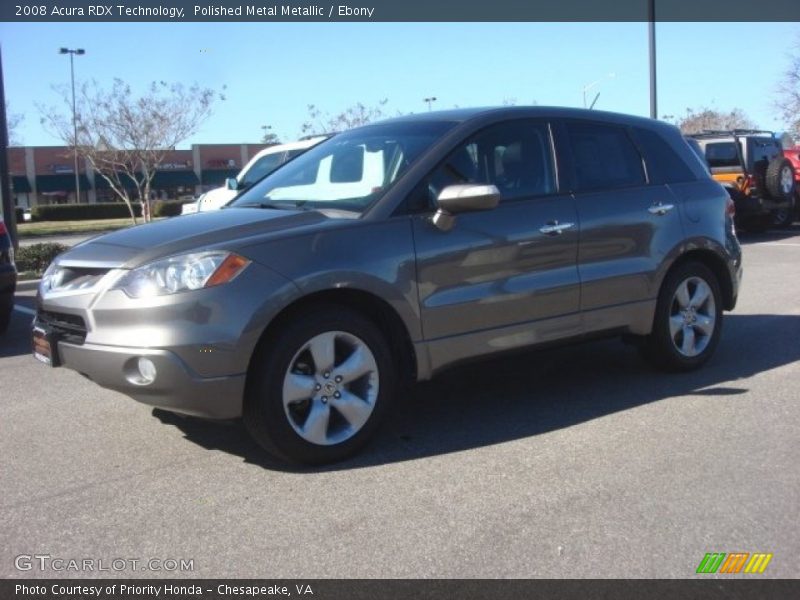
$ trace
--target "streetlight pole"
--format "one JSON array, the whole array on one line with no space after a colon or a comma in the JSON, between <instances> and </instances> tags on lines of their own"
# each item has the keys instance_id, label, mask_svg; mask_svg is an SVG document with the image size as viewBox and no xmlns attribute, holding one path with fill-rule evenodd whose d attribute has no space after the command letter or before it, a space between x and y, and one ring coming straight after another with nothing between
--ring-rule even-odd
<instances>
[{"instance_id":1,"label":"streetlight pole","mask_svg":"<svg viewBox=\"0 0 800 600\"><path fill-rule=\"evenodd\" d=\"M648 5L648 15L649 59L650 99L650 116L653 120L657 118L657 99L656 76L656 47L655 24L655 0L649 0Z\"/></svg>"},{"instance_id":2,"label":"streetlight pole","mask_svg":"<svg viewBox=\"0 0 800 600\"><path fill-rule=\"evenodd\" d=\"M431 112L432 108L432 103L436 101L438 99L435 97L427 97L422 100L427 103L428 107L428 111Z\"/></svg>"},{"instance_id":3,"label":"streetlight pole","mask_svg":"<svg viewBox=\"0 0 800 600\"><path fill-rule=\"evenodd\" d=\"M75 49L70 49L61 47L58 54L70 54L70 59L71 81L72 97L73 129L73 145L76 198L76 202L80 202L80 185L79 174L77 141L77 124L76 101L75 88L74 65L74 55L85 55L85 50L81 48Z\"/></svg>"}]
</instances>

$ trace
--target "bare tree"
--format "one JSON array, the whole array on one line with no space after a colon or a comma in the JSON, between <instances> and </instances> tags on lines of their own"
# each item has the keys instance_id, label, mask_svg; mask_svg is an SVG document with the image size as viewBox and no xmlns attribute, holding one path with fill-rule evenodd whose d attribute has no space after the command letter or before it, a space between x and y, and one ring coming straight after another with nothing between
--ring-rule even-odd
<instances>
[{"instance_id":1,"label":"bare tree","mask_svg":"<svg viewBox=\"0 0 800 600\"><path fill-rule=\"evenodd\" d=\"M791 56L789 65L784 73L783 78L779 84L777 92L776 106L781 112L787 127L793 135L795 139L800 139L800 37L795 47L795 54Z\"/></svg>"},{"instance_id":2,"label":"bare tree","mask_svg":"<svg viewBox=\"0 0 800 600\"><path fill-rule=\"evenodd\" d=\"M262 137L261 142L262 144L271 145L276 145L281 143L278 135L274 133L270 132L265 132Z\"/></svg>"},{"instance_id":3,"label":"bare tree","mask_svg":"<svg viewBox=\"0 0 800 600\"><path fill-rule=\"evenodd\" d=\"M315 105L308 105L308 118L301 126L301 136L342 131L370 123L384 116L388 99L381 99L376 106L369 107L359 102L332 116L330 113L324 112Z\"/></svg>"},{"instance_id":4,"label":"bare tree","mask_svg":"<svg viewBox=\"0 0 800 600\"><path fill-rule=\"evenodd\" d=\"M74 139L71 110L64 112L53 110L43 111L42 123L57 134L68 146L77 145L78 152L107 183L117 196L125 202L135 224L134 199L142 202L144 221L150 221L150 190L153 177L168 153L177 145L196 132L200 126L210 115L215 100L225 98L212 90L194 85L187 87L162 81L152 83L143 95L136 97L129 85L116 78L109 90L103 89L95 81L81 86L76 99L77 140ZM62 88L62 96L69 107L70 95Z\"/></svg>"},{"instance_id":5,"label":"bare tree","mask_svg":"<svg viewBox=\"0 0 800 600\"><path fill-rule=\"evenodd\" d=\"M18 128L24 118L21 114L10 112L10 104L6 101L6 115L8 138L9 146L18 146L22 144L22 141L18 134Z\"/></svg>"},{"instance_id":6,"label":"bare tree","mask_svg":"<svg viewBox=\"0 0 800 600\"><path fill-rule=\"evenodd\" d=\"M735 108L728 112L724 112L705 107L697 109L687 108L685 115L677 117L669 116L662 117L679 127L683 134L697 133L707 130L752 129L756 127L753 121L739 108Z\"/></svg>"}]
</instances>

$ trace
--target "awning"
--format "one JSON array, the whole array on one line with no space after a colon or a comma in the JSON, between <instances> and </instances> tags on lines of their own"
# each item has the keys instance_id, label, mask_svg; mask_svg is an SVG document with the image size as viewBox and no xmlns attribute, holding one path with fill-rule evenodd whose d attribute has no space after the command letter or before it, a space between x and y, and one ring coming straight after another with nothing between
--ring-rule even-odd
<instances>
[{"instance_id":1,"label":"awning","mask_svg":"<svg viewBox=\"0 0 800 600\"><path fill-rule=\"evenodd\" d=\"M42 193L75 192L75 178L74 174L55 174L51 175L36 175L36 184L37 192ZM86 190L91 188L90 182L85 174L80 174L79 178L81 190Z\"/></svg>"},{"instance_id":2,"label":"awning","mask_svg":"<svg viewBox=\"0 0 800 600\"><path fill-rule=\"evenodd\" d=\"M123 187L129 191L133 191L136 190L136 184L126 173L117 173L118 178ZM98 190L103 190L110 189L111 187L106 179L98 173L95 173L95 188ZM136 177L140 176L137 172Z\"/></svg>"},{"instance_id":3,"label":"awning","mask_svg":"<svg viewBox=\"0 0 800 600\"><path fill-rule=\"evenodd\" d=\"M178 187L189 187L197 185L199 181L194 171L157 171L154 176L151 183L151 189L157 190Z\"/></svg>"},{"instance_id":4,"label":"awning","mask_svg":"<svg viewBox=\"0 0 800 600\"><path fill-rule=\"evenodd\" d=\"M225 180L229 178L235 178L239 171L236 169L208 169L202 171L201 177L203 185L207 185L220 186L225 184Z\"/></svg>"},{"instance_id":5,"label":"awning","mask_svg":"<svg viewBox=\"0 0 800 600\"><path fill-rule=\"evenodd\" d=\"M33 190L28 179L27 176L12 176L12 188L14 193L29 193Z\"/></svg>"}]
</instances>

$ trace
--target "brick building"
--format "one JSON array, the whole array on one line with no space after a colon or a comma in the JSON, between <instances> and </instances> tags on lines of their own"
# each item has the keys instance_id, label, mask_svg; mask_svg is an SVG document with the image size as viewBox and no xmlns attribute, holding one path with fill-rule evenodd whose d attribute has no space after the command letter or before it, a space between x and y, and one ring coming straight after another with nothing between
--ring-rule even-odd
<instances>
[{"instance_id":1,"label":"brick building","mask_svg":"<svg viewBox=\"0 0 800 600\"><path fill-rule=\"evenodd\" d=\"M80 199L76 198L76 190L73 153L71 147L59 146L33 146L29 147L10 147L8 152L12 189L15 205L24 208L45 204L116 201L116 197L106 180L79 158ZM172 199L194 195L223 184L226 178L235 176L248 160L266 146L262 144L197 144L186 150L176 150L169 152L154 176L151 185L155 198Z\"/></svg>"}]
</instances>

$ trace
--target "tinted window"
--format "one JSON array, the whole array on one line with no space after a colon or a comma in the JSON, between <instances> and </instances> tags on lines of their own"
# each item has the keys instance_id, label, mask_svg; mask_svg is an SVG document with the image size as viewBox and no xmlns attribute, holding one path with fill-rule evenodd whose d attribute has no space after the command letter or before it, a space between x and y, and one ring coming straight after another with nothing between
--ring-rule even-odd
<instances>
[{"instance_id":1,"label":"tinted window","mask_svg":"<svg viewBox=\"0 0 800 600\"><path fill-rule=\"evenodd\" d=\"M482 131L460 146L432 173L428 181L429 206L433 206L433 202L443 188L448 185L464 183L487 183L496 185L505 200L549 194L556 190L549 131L546 123L531 121L514 121L490 127Z\"/></svg>"},{"instance_id":2,"label":"tinted window","mask_svg":"<svg viewBox=\"0 0 800 600\"><path fill-rule=\"evenodd\" d=\"M706 159L710 167L735 167L740 166L740 163L735 141L726 142L708 143L705 147L705 153Z\"/></svg>"},{"instance_id":3,"label":"tinted window","mask_svg":"<svg viewBox=\"0 0 800 600\"><path fill-rule=\"evenodd\" d=\"M767 163L777 156L783 153L783 151L778 141L771 138L753 138L752 143L752 161L755 163L761 161Z\"/></svg>"},{"instance_id":4,"label":"tinted window","mask_svg":"<svg viewBox=\"0 0 800 600\"><path fill-rule=\"evenodd\" d=\"M577 190L603 189L639 185L646 183L641 158L638 151L624 128L611 125L572 122L567 124L568 139L572 151Z\"/></svg>"},{"instance_id":5,"label":"tinted window","mask_svg":"<svg viewBox=\"0 0 800 600\"><path fill-rule=\"evenodd\" d=\"M657 133L651 130L636 127L635 134L638 142L644 154L649 178L651 183L663 183L692 181L696 179L691 169L669 144Z\"/></svg>"}]
</instances>

